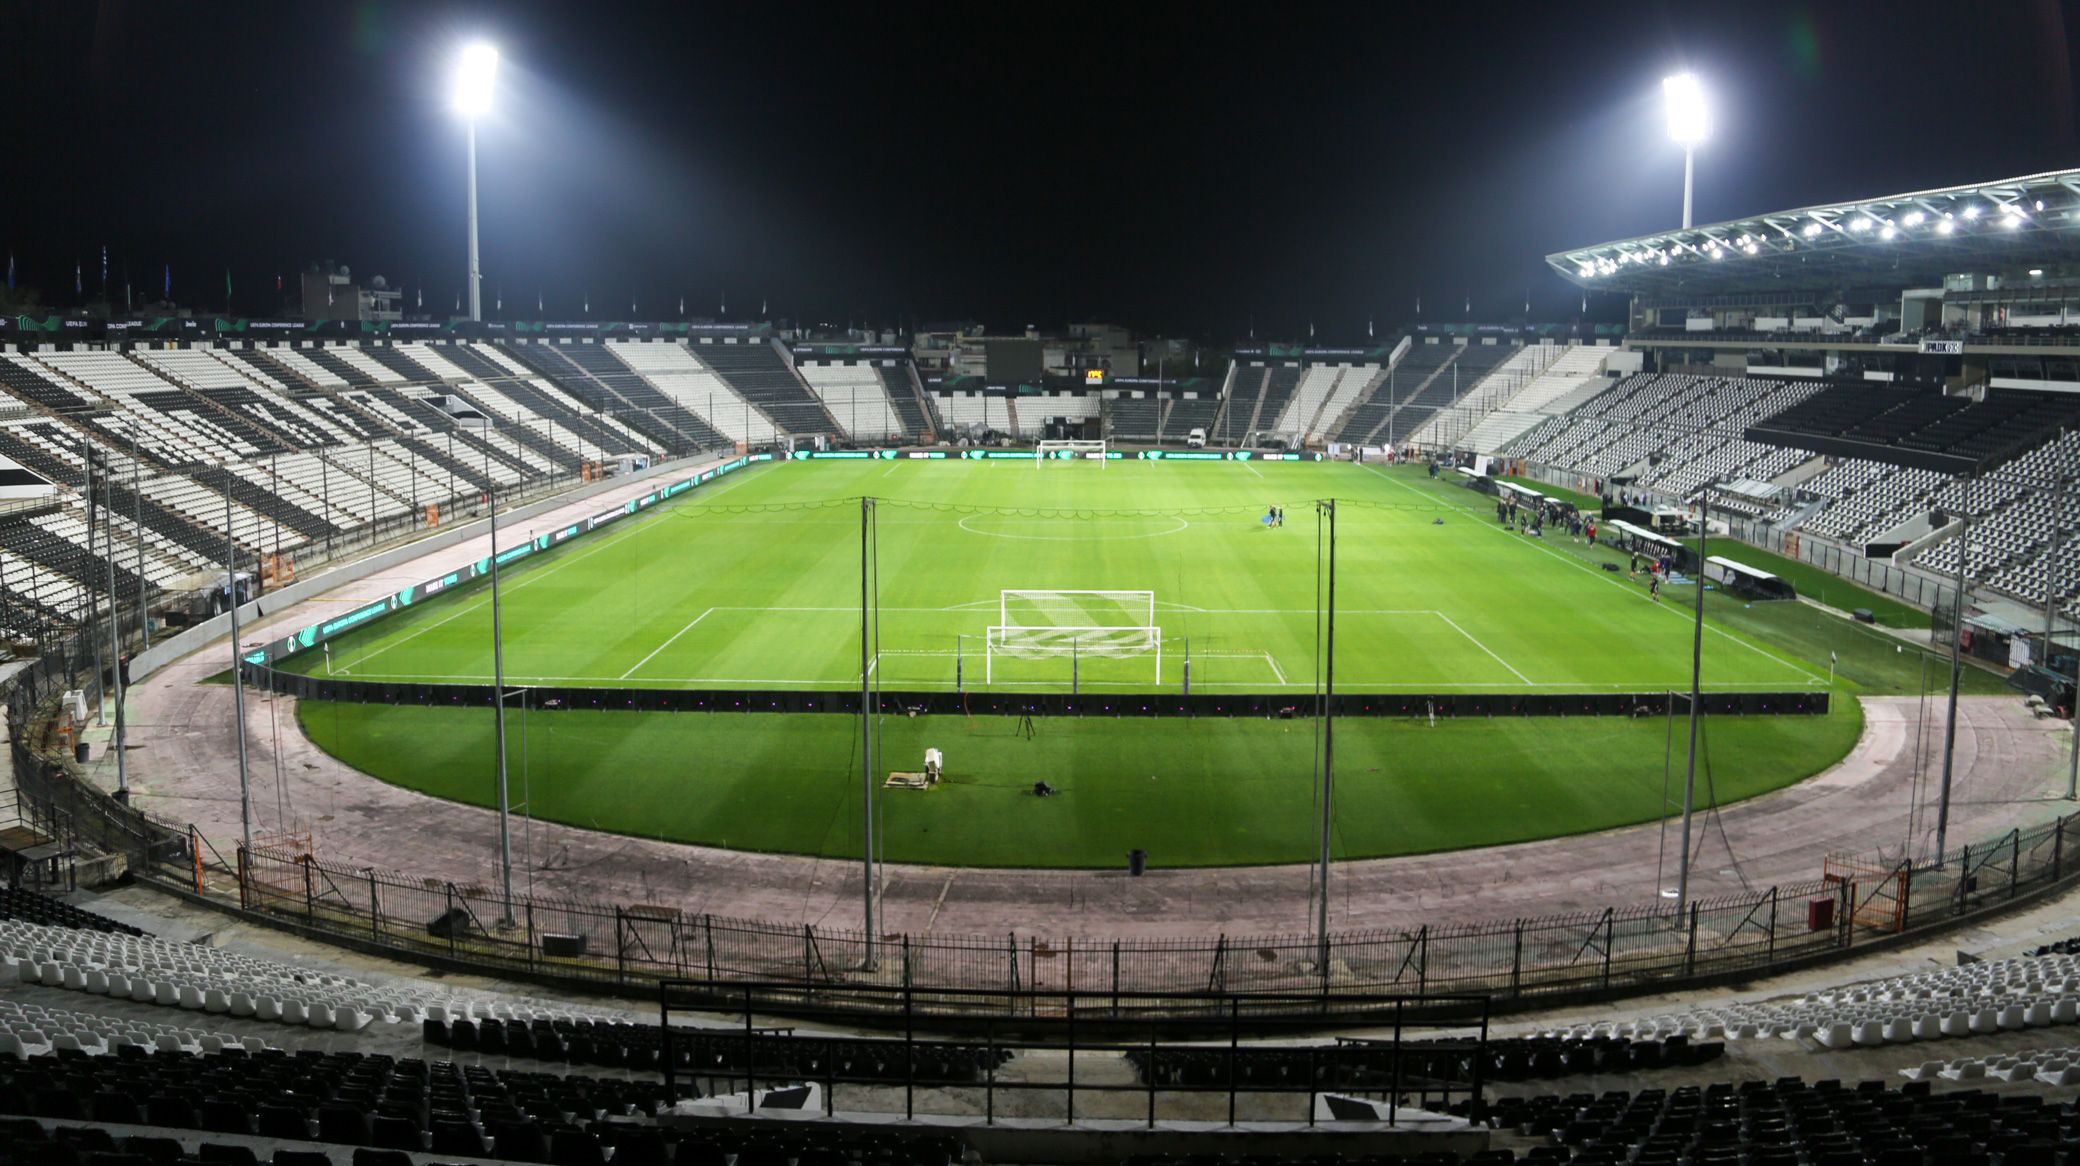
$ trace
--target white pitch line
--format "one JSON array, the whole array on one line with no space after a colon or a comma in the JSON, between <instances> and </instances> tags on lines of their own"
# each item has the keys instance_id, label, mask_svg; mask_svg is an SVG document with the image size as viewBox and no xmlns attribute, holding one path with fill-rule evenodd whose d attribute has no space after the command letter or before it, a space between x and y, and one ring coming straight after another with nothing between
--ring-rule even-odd
<instances>
[{"instance_id":1,"label":"white pitch line","mask_svg":"<svg viewBox=\"0 0 2080 1166\"><path fill-rule=\"evenodd\" d=\"M1254 474L1261 479L1265 478L1260 471L1256 470L1253 464L1246 460L1240 463L1250 472Z\"/></svg>"},{"instance_id":2,"label":"white pitch line","mask_svg":"<svg viewBox=\"0 0 2080 1166\"><path fill-rule=\"evenodd\" d=\"M1526 685L1531 683L1527 677L1457 623L1449 616L1442 612L1435 612L1437 616L1510 672Z\"/></svg>"},{"instance_id":3,"label":"white pitch line","mask_svg":"<svg viewBox=\"0 0 2080 1166\"><path fill-rule=\"evenodd\" d=\"M1442 682L1426 684L1403 679L1381 680L1362 679L1344 682L1353 690L1363 689L1386 694L1417 695L1430 692L1456 690L1540 690L1663 693L1670 687L1667 681L1634 684L1549 682L1522 684L1510 682ZM818 686L827 687L851 682L841 678L813 679L773 678L671 677L642 679L638 685ZM1240 689L1265 688L1313 688L1313 682L1195 681L1194 687ZM508 683L600 683L620 678L599 676L523 676L508 674ZM452 675L425 674L401 677L373 677L376 681L419 682L435 680L491 682L490 674ZM1764 682L1742 682L1724 687L1707 689L1708 694L1782 691ZM1102 681L1082 679L1083 687L1101 687L1159 694L1144 683L1129 681ZM907 688L953 688L954 680L920 679L902 681ZM978 692L1016 693L1029 685L999 688L977 688ZM1239 658L1256 658L1259 654L1243 654ZM1053 682L1056 686L1066 688L1068 682Z\"/></svg>"},{"instance_id":4,"label":"white pitch line","mask_svg":"<svg viewBox=\"0 0 2080 1166\"><path fill-rule=\"evenodd\" d=\"M581 549L543 568L528 571L518 582L506 586L506 590L518 590L640 533L648 528L647 524L637 523L613 531L598 540L597 545ZM357 657L340 670L341 675L389 650L487 604L490 599L488 595L434 622ZM747 477L739 477L721 486L694 494L693 498L708 499L743 482ZM682 513L692 507L674 507L666 517ZM640 511L629 518L640 517L655 511Z\"/></svg>"},{"instance_id":5,"label":"white pitch line","mask_svg":"<svg viewBox=\"0 0 2080 1166\"><path fill-rule=\"evenodd\" d=\"M1273 656L1268 651L1261 655L1277 677L1277 683L1282 687L1288 684L1287 678Z\"/></svg>"},{"instance_id":6,"label":"white pitch line","mask_svg":"<svg viewBox=\"0 0 2080 1166\"><path fill-rule=\"evenodd\" d=\"M1649 597L1564 553L1539 544L1537 540L1517 540L1520 545L1528 545L1625 592L1643 602L1652 602ZM1707 623L1707 630L1776 663L1799 673L1814 681L1822 679L1818 674L1792 661ZM1499 527L1490 526L1485 516L1448 499L1439 498L1435 500L1477 520L1482 527L1499 534L1504 533ZM1395 479L1367 462L1363 467L1377 474L1392 484L1428 498L1421 490ZM1654 604L1681 616L1680 610L1670 605Z\"/></svg>"},{"instance_id":7,"label":"white pitch line","mask_svg":"<svg viewBox=\"0 0 2080 1166\"><path fill-rule=\"evenodd\" d=\"M625 672L618 679L625 679L650 661L703 620L716 609L711 607L705 610Z\"/></svg>"},{"instance_id":8,"label":"white pitch line","mask_svg":"<svg viewBox=\"0 0 2080 1166\"><path fill-rule=\"evenodd\" d=\"M601 539L596 546L582 549L543 568L527 572L518 582L505 585L505 591L519 590L574 563L606 549L635 534L642 528L631 526ZM438 620L354 658L349 665L341 669L342 673L375 657L488 604L491 600L488 594Z\"/></svg>"}]
</instances>

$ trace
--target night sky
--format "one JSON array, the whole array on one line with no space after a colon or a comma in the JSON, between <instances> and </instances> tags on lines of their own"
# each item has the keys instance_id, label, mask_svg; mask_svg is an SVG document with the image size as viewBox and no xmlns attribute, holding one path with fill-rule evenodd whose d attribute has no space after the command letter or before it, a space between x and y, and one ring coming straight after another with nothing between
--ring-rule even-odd
<instances>
[{"instance_id":1,"label":"night sky","mask_svg":"<svg viewBox=\"0 0 2080 1166\"><path fill-rule=\"evenodd\" d=\"M401 284L431 312L451 313L464 276L463 127L446 109L446 66L465 39L493 40L504 55L498 111L478 129L487 316L548 317L638 318L728 315L891 326L972 318L999 330L1093 319L1220 342L1244 336L1349 340L1413 320L1490 319L1558 320L1578 316L1581 293L1544 272L1545 253L1677 225L1682 158L1663 132L1659 79L1683 67L1698 72L1714 96L1715 137L1698 155L1697 220L2075 166L2073 9L2041 0L1963 4L1463 4L911 3L456 4L296 0L235 4L71 0L0 6L9 146L4 161L7 246L47 304L71 306L76 260L95 299L104 243L118 306L126 268L141 301L171 263L176 301L222 311L226 267L239 313L275 311L274 280L324 256ZM1619 304L1591 304L1593 318L1618 319Z\"/></svg>"}]
</instances>

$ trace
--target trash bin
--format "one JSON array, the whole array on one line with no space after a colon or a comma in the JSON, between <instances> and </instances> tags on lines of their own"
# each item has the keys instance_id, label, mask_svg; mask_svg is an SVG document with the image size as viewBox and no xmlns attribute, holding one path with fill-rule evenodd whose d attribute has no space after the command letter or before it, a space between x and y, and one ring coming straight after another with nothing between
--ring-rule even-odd
<instances>
[{"instance_id":1,"label":"trash bin","mask_svg":"<svg viewBox=\"0 0 2080 1166\"><path fill-rule=\"evenodd\" d=\"M1139 877L1144 874L1147 866L1147 854L1145 850L1136 848L1128 851L1128 871L1131 877Z\"/></svg>"},{"instance_id":2,"label":"trash bin","mask_svg":"<svg viewBox=\"0 0 2080 1166\"><path fill-rule=\"evenodd\" d=\"M80 741L75 744L74 749L75 758L78 763L85 764L89 762L90 756L90 744L85 741Z\"/></svg>"}]
</instances>

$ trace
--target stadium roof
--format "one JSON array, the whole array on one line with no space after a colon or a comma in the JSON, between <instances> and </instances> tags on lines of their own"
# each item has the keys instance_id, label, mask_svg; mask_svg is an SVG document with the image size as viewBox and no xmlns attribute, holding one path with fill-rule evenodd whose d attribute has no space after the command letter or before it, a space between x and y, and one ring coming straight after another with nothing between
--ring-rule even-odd
<instances>
[{"instance_id":1,"label":"stadium roof","mask_svg":"<svg viewBox=\"0 0 2080 1166\"><path fill-rule=\"evenodd\" d=\"M2033 266L2080 262L2080 170L2061 170L1992 182L1823 204L1596 245L1549 255L1546 261L1565 278L1588 289L1629 294L1688 292L1702 294L1804 288L1939 286L1944 274L2005 269L2026 261Z\"/></svg>"}]
</instances>

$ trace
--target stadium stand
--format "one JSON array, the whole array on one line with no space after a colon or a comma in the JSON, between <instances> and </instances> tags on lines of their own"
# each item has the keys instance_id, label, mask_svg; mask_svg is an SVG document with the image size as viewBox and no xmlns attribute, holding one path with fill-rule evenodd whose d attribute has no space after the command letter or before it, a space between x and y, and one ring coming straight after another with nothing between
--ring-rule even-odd
<instances>
[{"instance_id":1,"label":"stadium stand","mask_svg":"<svg viewBox=\"0 0 2080 1166\"><path fill-rule=\"evenodd\" d=\"M1974 473L2015 456L2080 423L2080 401L2069 394L2008 390L1991 391L1981 400L1892 386L1836 385L1752 424L1750 437L1837 455L1875 457L1952 473Z\"/></svg>"},{"instance_id":2,"label":"stadium stand","mask_svg":"<svg viewBox=\"0 0 2080 1166\"><path fill-rule=\"evenodd\" d=\"M1231 403L1231 430L1248 442L1250 434L1270 431L1274 422L1283 412L1299 384L1303 370L1294 364L1268 366L1244 366L1237 374L1236 401ZM1245 396L1245 385L1250 389Z\"/></svg>"},{"instance_id":3,"label":"stadium stand","mask_svg":"<svg viewBox=\"0 0 2080 1166\"><path fill-rule=\"evenodd\" d=\"M902 433L920 440L939 431L943 426L936 416L928 415L929 399L916 382L913 368L907 361L896 365L878 365L874 370L902 420Z\"/></svg>"},{"instance_id":4,"label":"stadium stand","mask_svg":"<svg viewBox=\"0 0 2080 1166\"><path fill-rule=\"evenodd\" d=\"M620 362L622 372L635 374L631 378L610 383L633 403L669 404L692 417L694 431L711 434L709 448L727 448L734 444L761 446L772 444L779 432L772 420L715 373L694 359L684 344L613 341L604 346L604 353L581 345L556 354L585 365L594 376L603 377L611 372L602 360L610 357ZM649 390L633 388L637 383Z\"/></svg>"},{"instance_id":5,"label":"stadium stand","mask_svg":"<svg viewBox=\"0 0 2080 1166\"><path fill-rule=\"evenodd\" d=\"M841 434L854 441L876 442L916 435L924 431L922 424L899 410L880 369L871 364L834 364L811 361L798 366L798 371L837 423Z\"/></svg>"},{"instance_id":6,"label":"stadium stand","mask_svg":"<svg viewBox=\"0 0 2080 1166\"><path fill-rule=\"evenodd\" d=\"M1412 413L1407 407L1440 376L1464 353L1462 348L1449 344L1425 343L1413 345L1389 371L1387 378L1369 398L1350 411L1337 435L1338 439L1358 444L1371 444L1391 439L1398 445L1413 431L1409 423L1420 425L1435 409L1436 403L1419 404Z\"/></svg>"},{"instance_id":7,"label":"stadium stand","mask_svg":"<svg viewBox=\"0 0 2080 1166\"><path fill-rule=\"evenodd\" d=\"M986 431L1010 433L1014 423L1009 414L1008 397L968 391L929 393L933 409L944 419L949 433L973 436Z\"/></svg>"},{"instance_id":8,"label":"stadium stand","mask_svg":"<svg viewBox=\"0 0 2080 1166\"><path fill-rule=\"evenodd\" d=\"M85 412L99 407L97 403L52 376L48 370L39 366L28 356L15 353L0 355L0 385L31 403L60 414Z\"/></svg>"},{"instance_id":9,"label":"stadium stand","mask_svg":"<svg viewBox=\"0 0 2080 1166\"><path fill-rule=\"evenodd\" d=\"M774 343L763 341L741 343L706 343L685 346L683 350L735 390L737 395L756 406L782 433L799 434L833 433L839 429L817 396L810 392Z\"/></svg>"},{"instance_id":10,"label":"stadium stand","mask_svg":"<svg viewBox=\"0 0 2080 1166\"><path fill-rule=\"evenodd\" d=\"M1572 346L1553 359L1540 373L1510 395L1502 398L1464 433L1454 436L1433 433L1432 426L1416 436L1419 443L1446 444L1480 453L1495 453L1545 419L1563 416L1613 384L1601 372L1610 350L1591 346Z\"/></svg>"},{"instance_id":11,"label":"stadium stand","mask_svg":"<svg viewBox=\"0 0 2080 1166\"><path fill-rule=\"evenodd\" d=\"M124 924L35 889L0 887L0 921L18 921L46 926L145 937L147 933L136 927Z\"/></svg>"}]
</instances>

